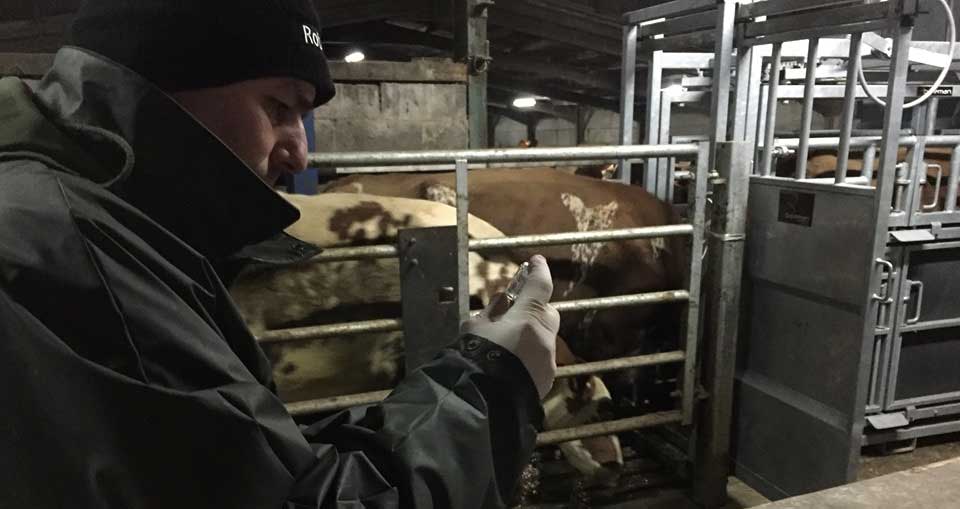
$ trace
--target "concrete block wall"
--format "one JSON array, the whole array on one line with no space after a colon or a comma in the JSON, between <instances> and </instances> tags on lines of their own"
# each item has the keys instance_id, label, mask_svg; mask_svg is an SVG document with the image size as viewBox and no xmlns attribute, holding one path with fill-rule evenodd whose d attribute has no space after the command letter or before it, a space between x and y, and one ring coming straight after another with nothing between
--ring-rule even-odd
<instances>
[{"instance_id":1,"label":"concrete block wall","mask_svg":"<svg viewBox=\"0 0 960 509\"><path fill-rule=\"evenodd\" d=\"M316 144L316 151L418 150L433 149L456 149L468 147L468 127L465 82L450 82L465 73L465 67L446 62L414 61L409 63L374 62L364 69L364 64L342 69L334 69L337 93L335 99L314 111ZM428 82L442 72L444 82ZM338 80L338 73L351 81L345 82Z\"/></svg>"},{"instance_id":2,"label":"concrete block wall","mask_svg":"<svg viewBox=\"0 0 960 509\"><path fill-rule=\"evenodd\" d=\"M466 86L458 84L401 83L358 84L337 83L337 98L315 111L316 150L325 151L447 149L466 148L468 143L468 124L466 114Z\"/></svg>"}]
</instances>

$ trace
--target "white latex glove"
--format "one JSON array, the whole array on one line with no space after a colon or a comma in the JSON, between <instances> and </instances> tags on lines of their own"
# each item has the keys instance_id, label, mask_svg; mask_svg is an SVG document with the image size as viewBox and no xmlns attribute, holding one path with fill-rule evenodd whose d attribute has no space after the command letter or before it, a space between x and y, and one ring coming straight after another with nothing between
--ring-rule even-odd
<instances>
[{"instance_id":1,"label":"white latex glove","mask_svg":"<svg viewBox=\"0 0 960 509\"><path fill-rule=\"evenodd\" d=\"M560 322L559 312L548 303L553 291L552 279L546 260L539 254L530 259L530 271L526 282L513 305L504 312L504 299L500 296L495 297L485 310L462 325L462 332L477 335L497 344L517 356L526 368L535 384L541 399L549 392L554 382L556 370L556 339Z\"/></svg>"}]
</instances>

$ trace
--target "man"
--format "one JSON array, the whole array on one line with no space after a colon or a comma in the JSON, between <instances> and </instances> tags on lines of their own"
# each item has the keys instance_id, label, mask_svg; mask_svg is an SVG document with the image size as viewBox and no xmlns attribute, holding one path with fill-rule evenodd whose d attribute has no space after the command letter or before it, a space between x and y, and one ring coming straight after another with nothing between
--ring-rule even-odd
<instances>
[{"instance_id":1,"label":"man","mask_svg":"<svg viewBox=\"0 0 960 509\"><path fill-rule=\"evenodd\" d=\"M309 0L162 1L101 0L86 3L71 30L74 47L64 47L42 81L0 80L0 401L5 414L0 423L0 507L230 507L503 507L533 446L542 413L538 402L553 382L553 354L558 315L547 303L552 289L545 260L535 256L530 281L512 309L497 317L491 312L466 324L466 333L428 365L408 377L382 404L353 409L299 429L271 390L270 367L233 306L214 268L223 266L245 246L273 238L297 218L297 212L269 187L282 174L303 170L307 153L301 116L334 96L318 34L320 23ZM295 262L315 252L308 244L282 237L244 252L266 262Z\"/></svg>"}]
</instances>

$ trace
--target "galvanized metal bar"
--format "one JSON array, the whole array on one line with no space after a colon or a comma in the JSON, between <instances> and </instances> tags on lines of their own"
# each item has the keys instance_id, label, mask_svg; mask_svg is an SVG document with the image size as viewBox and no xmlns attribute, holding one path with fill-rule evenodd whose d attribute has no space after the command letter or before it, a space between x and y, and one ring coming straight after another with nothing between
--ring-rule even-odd
<instances>
[{"instance_id":1,"label":"galvanized metal bar","mask_svg":"<svg viewBox=\"0 0 960 509\"><path fill-rule=\"evenodd\" d=\"M706 202L708 187L710 148L710 142L701 142L697 158L696 179L691 198L692 209L690 214L693 230L690 246L690 266L686 281L689 294L689 298L683 330L685 341L685 359L682 398L683 424L688 425L693 421L695 396L697 380L697 363L701 332L701 317L700 310L703 260L704 236L706 221Z\"/></svg>"},{"instance_id":2,"label":"galvanized metal bar","mask_svg":"<svg viewBox=\"0 0 960 509\"><path fill-rule=\"evenodd\" d=\"M469 319L470 288L469 269L469 205L468 182L468 161L464 159L457 159L456 164L456 171L455 175L456 183L457 243L457 271L458 293L458 307L461 324Z\"/></svg>"},{"instance_id":3,"label":"galvanized metal bar","mask_svg":"<svg viewBox=\"0 0 960 509\"><path fill-rule=\"evenodd\" d=\"M740 46L749 46L799 40L807 40L813 38L822 38L846 35L853 31L873 31L887 29L890 23L885 19L863 22L847 25L826 25L822 27L795 30L787 32L776 32L765 34L761 37L744 38L739 40Z\"/></svg>"},{"instance_id":4,"label":"galvanized metal bar","mask_svg":"<svg viewBox=\"0 0 960 509\"><path fill-rule=\"evenodd\" d=\"M750 105L750 79L754 53L753 48L739 48L737 53L736 74L736 82L734 87L735 99L733 111L733 135L732 139L736 141L745 141L747 138L747 128L751 110Z\"/></svg>"},{"instance_id":5,"label":"galvanized metal bar","mask_svg":"<svg viewBox=\"0 0 960 509\"><path fill-rule=\"evenodd\" d=\"M853 5L827 10L804 13L788 16L773 18L766 21L748 23L744 28L744 37L749 38L760 37L771 34L780 34L784 32L806 29L818 29L822 27L835 30L846 30L845 25L867 21L886 20L888 7L884 1L880 3Z\"/></svg>"},{"instance_id":6,"label":"galvanized metal bar","mask_svg":"<svg viewBox=\"0 0 960 509\"><path fill-rule=\"evenodd\" d=\"M401 319L380 319L373 320L334 324L296 328L272 330L262 333L256 338L258 342L267 344L274 343L314 340L322 338L339 336L400 331L403 327Z\"/></svg>"},{"instance_id":7,"label":"galvanized metal bar","mask_svg":"<svg viewBox=\"0 0 960 509\"><path fill-rule=\"evenodd\" d=\"M552 306L559 312L606 309L624 307L686 301L690 300L690 293L686 290L671 290L665 291L597 298L568 301L553 302Z\"/></svg>"},{"instance_id":8,"label":"galvanized metal bar","mask_svg":"<svg viewBox=\"0 0 960 509\"><path fill-rule=\"evenodd\" d=\"M592 374L597 374L614 371L643 367L683 362L685 354L681 351L674 351L653 354L620 358L594 362L583 363L557 367L556 378L564 378Z\"/></svg>"},{"instance_id":9,"label":"galvanized metal bar","mask_svg":"<svg viewBox=\"0 0 960 509\"><path fill-rule=\"evenodd\" d=\"M396 258L399 254L397 247L393 245L375 245L371 246L365 246L334 248L325 249L311 259L311 261L320 262L345 261L350 260L389 258Z\"/></svg>"},{"instance_id":10,"label":"galvanized metal bar","mask_svg":"<svg viewBox=\"0 0 960 509\"><path fill-rule=\"evenodd\" d=\"M814 96L813 92L816 79L816 70L818 59L819 38L813 38L809 40L806 62L806 76L801 121L800 145L797 154L795 179L805 179L808 161L810 132L812 123Z\"/></svg>"},{"instance_id":11,"label":"galvanized metal bar","mask_svg":"<svg viewBox=\"0 0 960 509\"><path fill-rule=\"evenodd\" d=\"M850 50L847 62L847 69L844 100L841 118L841 131L835 182L839 184L844 182L846 178L849 159L850 141L852 131L856 100L858 66L860 65L860 53L862 33L851 34L850 43Z\"/></svg>"},{"instance_id":12,"label":"galvanized metal bar","mask_svg":"<svg viewBox=\"0 0 960 509\"><path fill-rule=\"evenodd\" d=\"M911 224L915 214L920 210L921 197L919 195L922 183L926 183L927 167L924 157L926 136L919 136L917 144L911 148L907 159L910 163L907 167L908 171L905 177L907 181L902 208L907 214ZM917 131L921 131L926 123L925 116L929 103L924 103L915 108L914 114L920 113L916 119L917 123L915 127Z\"/></svg>"},{"instance_id":13,"label":"galvanized metal bar","mask_svg":"<svg viewBox=\"0 0 960 509\"><path fill-rule=\"evenodd\" d=\"M620 108L619 141L621 145L633 145L633 128L636 90L636 71L637 63L636 56L639 24L631 24L623 27L623 47L621 65L621 85ZM632 172L631 162L625 158L621 158L618 162L618 179L625 184L631 184Z\"/></svg>"},{"instance_id":14,"label":"galvanized metal bar","mask_svg":"<svg viewBox=\"0 0 960 509\"><path fill-rule=\"evenodd\" d=\"M621 358L602 361L562 366L558 367L555 376L559 379L585 375L598 374L607 372L683 362L684 358L684 353L680 351L675 351L646 355ZM334 411L356 406L382 402L393 390L376 391L295 402L286 405L288 412L295 416Z\"/></svg>"},{"instance_id":15,"label":"galvanized metal bar","mask_svg":"<svg viewBox=\"0 0 960 509\"><path fill-rule=\"evenodd\" d=\"M511 237L480 239L470 239L470 251L482 251L509 248L542 246L611 241L688 235L692 234L693 227L688 224L671 225L601 231L530 235Z\"/></svg>"},{"instance_id":16,"label":"galvanized metal bar","mask_svg":"<svg viewBox=\"0 0 960 509\"><path fill-rule=\"evenodd\" d=\"M886 257L890 219L890 205L895 185L899 135L903 112L905 85L909 68L908 55L913 28L907 21L898 19L896 23L891 23L889 27L894 39L890 67L890 76L883 122L883 142L881 150L881 161L870 224L874 224L874 232L869 253L870 258L861 261L871 267L880 267L873 261ZM867 290L864 294L860 343L860 358L857 366L856 393L850 400L851 407L842 409L844 413L852 416L852 420L843 441L858 445L862 439L864 423L864 412L868 399L867 391L872 357L869 353L874 343L879 302L872 297L881 291L882 269L866 270L861 286ZM860 447L850 447L845 479L855 479L859 467Z\"/></svg>"},{"instance_id":17,"label":"galvanized metal bar","mask_svg":"<svg viewBox=\"0 0 960 509\"><path fill-rule=\"evenodd\" d=\"M764 55L761 50L752 51L751 63L749 68L750 74L748 81L746 132L743 139L749 143L751 147L756 147L758 135L758 125L760 121L761 102L764 100L761 95L761 87ZM753 159L755 164L757 157L756 149L753 152Z\"/></svg>"},{"instance_id":18,"label":"galvanized metal bar","mask_svg":"<svg viewBox=\"0 0 960 509\"><path fill-rule=\"evenodd\" d=\"M779 85L779 76L781 64L782 47L782 43L777 43L773 45L771 64L768 83L767 106L764 133L764 142L760 175L767 176L771 175L772 164L772 160L778 101L777 97Z\"/></svg>"},{"instance_id":19,"label":"galvanized metal bar","mask_svg":"<svg viewBox=\"0 0 960 509\"><path fill-rule=\"evenodd\" d=\"M948 178L947 191L945 209L946 212L952 212L956 210L956 206L958 190L958 177L960 177L960 143L953 148L950 161L950 174Z\"/></svg>"},{"instance_id":20,"label":"galvanized metal bar","mask_svg":"<svg viewBox=\"0 0 960 509\"><path fill-rule=\"evenodd\" d=\"M656 184L653 193L659 199L668 202L669 188L673 188L673 181L671 178L671 170L675 161L671 158L660 158L657 163L656 170L652 175ZM668 93L664 92L661 99L661 107L659 133L661 142L671 143L671 119L673 103L673 99Z\"/></svg>"},{"instance_id":21,"label":"galvanized metal bar","mask_svg":"<svg viewBox=\"0 0 960 509\"><path fill-rule=\"evenodd\" d=\"M543 432L538 435L536 442L537 446L551 445L590 437L610 435L618 433L679 422L681 418L680 412L673 411L648 414L637 417L626 418L617 420Z\"/></svg>"},{"instance_id":22,"label":"galvanized metal bar","mask_svg":"<svg viewBox=\"0 0 960 509\"><path fill-rule=\"evenodd\" d=\"M663 51L652 51L650 55L650 60L647 71L647 102L645 110L645 120L646 144L660 144L666 142L661 137L660 128L661 102L663 98L662 87L664 56ZM644 161L644 189L655 195L656 181L656 176L658 172L660 163L659 158L649 157Z\"/></svg>"},{"instance_id":23,"label":"galvanized metal bar","mask_svg":"<svg viewBox=\"0 0 960 509\"><path fill-rule=\"evenodd\" d=\"M742 5L738 13L738 19L747 19L761 16L778 15L811 9L828 7L838 5L848 5L852 2L848 0L768 0L752 3L747 3Z\"/></svg>"},{"instance_id":24,"label":"galvanized metal bar","mask_svg":"<svg viewBox=\"0 0 960 509\"><path fill-rule=\"evenodd\" d=\"M468 239L468 246L470 251L479 251L523 247L570 244L663 237L692 234L692 226L685 224L585 232L571 232L482 239ZM395 258L399 254L395 245L375 245L325 249L310 260L317 262L388 258Z\"/></svg>"},{"instance_id":25,"label":"galvanized metal bar","mask_svg":"<svg viewBox=\"0 0 960 509\"><path fill-rule=\"evenodd\" d=\"M763 147L765 147L766 129L766 117L769 104L768 92L769 86L761 84L760 102L758 111L756 112L758 120L757 123L757 131L754 145L759 152L756 156L753 172L758 175L763 175ZM771 166L772 164L772 151L771 153Z\"/></svg>"},{"instance_id":26,"label":"galvanized metal bar","mask_svg":"<svg viewBox=\"0 0 960 509\"><path fill-rule=\"evenodd\" d=\"M674 35L689 33L713 28L716 20L716 16L715 12L709 11L695 12L697 13L673 16L656 23L644 24L645 38L658 37L667 37Z\"/></svg>"},{"instance_id":27,"label":"galvanized metal bar","mask_svg":"<svg viewBox=\"0 0 960 509\"><path fill-rule=\"evenodd\" d=\"M399 319L381 319L287 329L270 330L259 335L256 339L262 343L276 343L315 340L328 337L399 331L403 329L403 322ZM556 302L552 305L560 312L605 309L685 301L690 298L688 290L670 290L665 291Z\"/></svg>"},{"instance_id":28,"label":"galvanized metal bar","mask_svg":"<svg viewBox=\"0 0 960 509\"><path fill-rule=\"evenodd\" d=\"M545 148L509 149L414 151L385 151L326 153L312 153L307 155L310 166L344 167L355 166L381 166L435 164L449 164L458 159L465 159L474 163L548 161L577 161L597 159L636 159L648 157L682 156L696 154L697 148L696 144L629 145Z\"/></svg>"},{"instance_id":29,"label":"galvanized metal bar","mask_svg":"<svg viewBox=\"0 0 960 509\"><path fill-rule=\"evenodd\" d=\"M727 140L728 114L732 57L735 33L734 26L737 3L733 0L720 0L717 10L718 14L716 38L714 56L714 70L711 103L711 116L712 120L711 139L713 143Z\"/></svg>"},{"instance_id":30,"label":"galvanized metal bar","mask_svg":"<svg viewBox=\"0 0 960 509\"><path fill-rule=\"evenodd\" d=\"M960 135L935 135L925 137L924 142L927 147L936 146L953 146L960 142ZM839 137L818 137L809 139L809 147L820 149L838 148L840 141ZM872 145L876 145L882 141L882 136L860 136L851 138L850 143L851 148L865 148ZM781 138L776 140L775 146L794 150L799 147L800 138ZM907 135L898 137L895 144L902 147L909 147L916 146L920 140L917 136Z\"/></svg>"},{"instance_id":31,"label":"galvanized metal bar","mask_svg":"<svg viewBox=\"0 0 960 509\"><path fill-rule=\"evenodd\" d=\"M705 401L697 423L698 429L694 476L697 501L708 507L719 507L726 501L725 485L729 474L734 382L739 325L740 294L746 232L746 214L749 186L750 159L752 148L746 142L728 142L717 145L717 169L724 182L722 186L714 186L713 197L714 204L709 236L708 280L705 307L710 328L704 335L702 355L702 383L710 397Z\"/></svg>"},{"instance_id":32,"label":"galvanized metal bar","mask_svg":"<svg viewBox=\"0 0 960 509\"><path fill-rule=\"evenodd\" d=\"M931 96L926 103L927 107L924 130L923 133L926 136L930 136L934 135L936 128L936 121L938 114L938 107L940 98L936 96Z\"/></svg>"}]
</instances>

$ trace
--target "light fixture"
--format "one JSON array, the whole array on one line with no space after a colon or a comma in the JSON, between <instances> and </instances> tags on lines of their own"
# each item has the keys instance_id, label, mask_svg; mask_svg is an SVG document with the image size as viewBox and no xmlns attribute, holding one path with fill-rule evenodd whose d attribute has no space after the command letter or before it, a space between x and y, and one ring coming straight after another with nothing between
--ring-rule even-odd
<instances>
[{"instance_id":1,"label":"light fixture","mask_svg":"<svg viewBox=\"0 0 960 509\"><path fill-rule=\"evenodd\" d=\"M344 57L344 61L348 63L355 63L363 61L365 59L365 55L362 51L356 50L350 53Z\"/></svg>"},{"instance_id":2,"label":"light fixture","mask_svg":"<svg viewBox=\"0 0 960 509\"><path fill-rule=\"evenodd\" d=\"M523 109L530 108L534 107L537 103L536 98L532 97L516 97L512 103L514 107Z\"/></svg>"}]
</instances>

